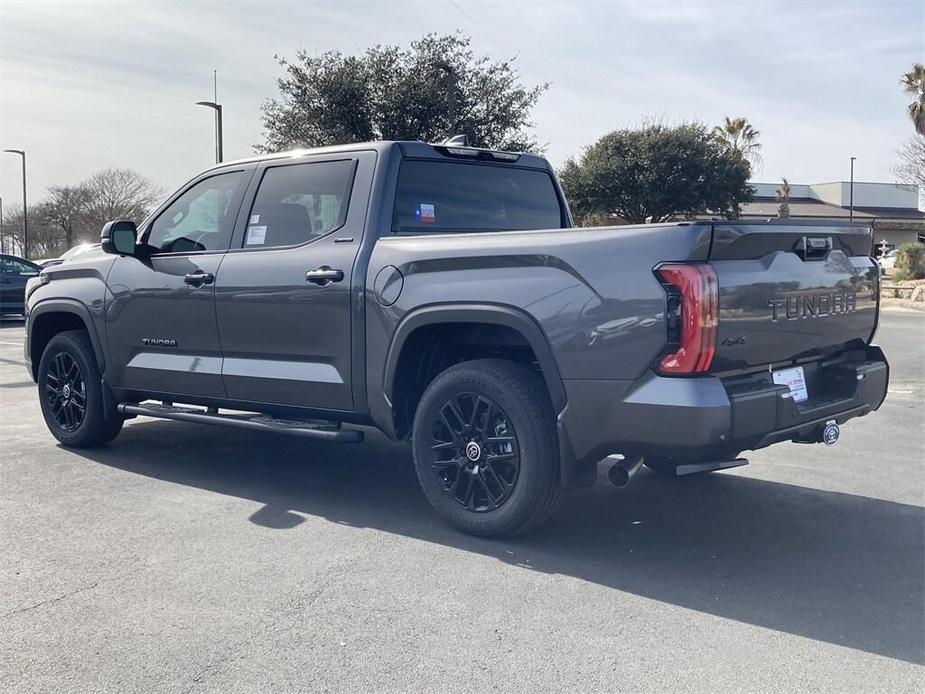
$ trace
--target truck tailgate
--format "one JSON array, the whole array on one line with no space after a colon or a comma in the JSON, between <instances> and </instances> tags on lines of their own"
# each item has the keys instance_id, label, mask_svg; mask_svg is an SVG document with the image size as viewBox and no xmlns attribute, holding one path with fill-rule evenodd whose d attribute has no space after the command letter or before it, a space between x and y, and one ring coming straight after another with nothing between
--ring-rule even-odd
<instances>
[{"instance_id":1,"label":"truck tailgate","mask_svg":"<svg viewBox=\"0 0 925 694\"><path fill-rule=\"evenodd\" d=\"M879 299L879 268L870 256L872 241L871 228L859 225L769 224L716 224L709 257L717 278L719 297L719 317L712 371L717 372L760 367L823 356L868 343L876 327Z\"/></svg>"}]
</instances>

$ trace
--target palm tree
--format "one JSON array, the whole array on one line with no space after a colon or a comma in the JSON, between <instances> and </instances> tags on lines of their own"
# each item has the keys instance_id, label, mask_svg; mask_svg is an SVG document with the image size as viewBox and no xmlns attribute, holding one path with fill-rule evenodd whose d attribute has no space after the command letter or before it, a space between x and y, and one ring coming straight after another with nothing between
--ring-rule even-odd
<instances>
[{"instance_id":1,"label":"palm tree","mask_svg":"<svg viewBox=\"0 0 925 694\"><path fill-rule=\"evenodd\" d=\"M762 146L759 141L760 132L756 129L743 117L731 118L726 116L723 124L715 127L713 131L714 136L721 141L732 150L738 153L751 164L758 165L761 161L760 151Z\"/></svg>"},{"instance_id":2,"label":"palm tree","mask_svg":"<svg viewBox=\"0 0 925 694\"><path fill-rule=\"evenodd\" d=\"M913 97L913 101L907 105L907 112L914 125L917 132L921 135L925 135L925 66L921 63L915 63L911 71L904 74L901 83L905 92Z\"/></svg>"}]
</instances>

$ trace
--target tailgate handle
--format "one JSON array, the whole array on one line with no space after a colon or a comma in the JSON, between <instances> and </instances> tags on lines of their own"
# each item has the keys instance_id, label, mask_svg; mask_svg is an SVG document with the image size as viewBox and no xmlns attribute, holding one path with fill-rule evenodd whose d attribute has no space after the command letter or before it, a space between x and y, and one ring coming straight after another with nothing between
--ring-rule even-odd
<instances>
[{"instance_id":1,"label":"tailgate handle","mask_svg":"<svg viewBox=\"0 0 925 694\"><path fill-rule=\"evenodd\" d=\"M804 236L795 244L794 251L804 260L819 260L824 259L833 248L833 244L832 237L828 236L824 237L816 236Z\"/></svg>"}]
</instances>

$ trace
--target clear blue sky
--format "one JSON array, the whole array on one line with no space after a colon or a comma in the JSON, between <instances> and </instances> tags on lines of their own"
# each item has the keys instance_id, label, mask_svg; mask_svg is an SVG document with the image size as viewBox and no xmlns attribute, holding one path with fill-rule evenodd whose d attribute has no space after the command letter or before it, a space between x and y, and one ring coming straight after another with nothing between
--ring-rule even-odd
<instances>
[{"instance_id":1,"label":"clear blue sky","mask_svg":"<svg viewBox=\"0 0 925 694\"><path fill-rule=\"evenodd\" d=\"M670 123L692 118L714 123L726 115L746 115L762 132L764 163L755 180L815 182L848 178L848 156L856 155L858 180L892 181L897 149L912 133L898 79L916 60L925 60L925 4L920 0L857 0L697 2L654 0L552 2L499 0L231 2L58 2L3 0L0 6L0 146L28 149L30 202L38 199L47 185L72 183L105 166L131 166L170 190L213 162L212 117L194 102L212 97L212 68L219 70L219 100L225 105L225 158L248 156L261 137L260 104L275 92L276 55L293 56L296 50L359 52L372 43L406 43L424 33L461 31L471 36L476 52L499 58L515 57L525 83L553 82L533 113L538 136L557 165L607 131L657 117ZM19 158L0 155L0 193L7 205L20 199Z\"/></svg>"}]
</instances>

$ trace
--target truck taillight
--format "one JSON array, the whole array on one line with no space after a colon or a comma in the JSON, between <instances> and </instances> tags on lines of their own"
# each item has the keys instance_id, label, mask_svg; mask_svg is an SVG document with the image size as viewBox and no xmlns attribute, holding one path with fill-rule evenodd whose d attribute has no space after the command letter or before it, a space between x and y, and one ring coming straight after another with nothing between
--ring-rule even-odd
<instances>
[{"instance_id":1,"label":"truck taillight","mask_svg":"<svg viewBox=\"0 0 925 694\"><path fill-rule=\"evenodd\" d=\"M668 375L680 375L702 373L709 369L715 353L715 345L718 320L718 293L716 276L711 266L704 264L663 264L656 268L656 272L668 291L669 299L669 315L674 311L675 316L674 335L669 336L671 353L662 357L656 369L660 373Z\"/></svg>"}]
</instances>

